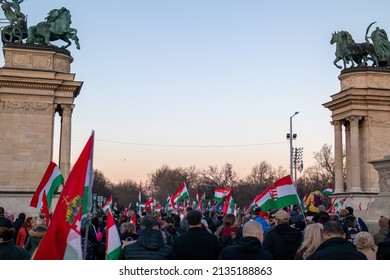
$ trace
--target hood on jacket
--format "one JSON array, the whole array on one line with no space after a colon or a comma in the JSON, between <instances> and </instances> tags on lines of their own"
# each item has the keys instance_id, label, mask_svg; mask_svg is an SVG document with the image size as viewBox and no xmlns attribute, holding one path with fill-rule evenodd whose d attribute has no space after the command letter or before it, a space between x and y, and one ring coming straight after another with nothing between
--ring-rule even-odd
<instances>
[{"instance_id":1,"label":"hood on jacket","mask_svg":"<svg viewBox=\"0 0 390 280\"><path fill-rule=\"evenodd\" d=\"M152 250L156 251L165 246L165 245L161 232L158 230L151 229L147 229L142 231L142 235L136 240L139 245L147 250Z\"/></svg>"},{"instance_id":2,"label":"hood on jacket","mask_svg":"<svg viewBox=\"0 0 390 280\"><path fill-rule=\"evenodd\" d=\"M300 231L293 228L288 224L279 224L272 230L274 231L279 234L280 234L281 238L288 244L292 244L297 242L301 240L302 238L302 234Z\"/></svg>"}]
</instances>

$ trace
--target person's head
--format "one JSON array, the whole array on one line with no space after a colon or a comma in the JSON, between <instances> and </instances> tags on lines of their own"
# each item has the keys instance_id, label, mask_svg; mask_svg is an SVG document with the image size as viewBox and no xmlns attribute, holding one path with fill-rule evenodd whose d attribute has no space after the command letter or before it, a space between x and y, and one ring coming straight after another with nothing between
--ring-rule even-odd
<instances>
[{"instance_id":1,"label":"person's head","mask_svg":"<svg viewBox=\"0 0 390 280\"><path fill-rule=\"evenodd\" d=\"M120 224L127 223L128 223L129 219L127 215L121 215L119 218L119 220Z\"/></svg>"},{"instance_id":2,"label":"person's head","mask_svg":"<svg viewBox=\"0 0 390 280\"><path fill-rule=\"evenodd\" d=\"M317 209L318 209L318 213L322 212L326 212L326 209L324 205L319 205Z\"/></svg>"},{"instance_id":3,"label":"person's head","mask_svg":"<svg viewBox=\"0 0 390 280\"><path fill-rule=\"evenodd\" d=\"M353 215L354 211L354 209L352 207L348 206L344 208L347 210L348 210L349 214L352 215Z\"/></svg>"},{"instance_id":4,"label":"person's head","mask_svg":"<svg viewBox=\"0 0 390 280\"><path fill-rule=\"evenodd\" d=\"M121 222L120 228L120 232L121 234L129 232L131 232L130 223L126 222L122 223Z\"/></svg>"},{"instance_id":5,"label":"person's head","mask_svg":"<svg viewBox=\"0 0 390 280\"><path fill-rule=\"evenodd\" d=\"M204 215L203 213L204 217L210 217L210 212L211 211L208 210L204 211Z\"/></svg>"},{"instance_id":6,"label":"person's head","mask_svg":"<svg viewBox=\"0 0 390 280\"><path fill-rule=\"evenodd\" d=\"M275 215L278 210L279 209L270 209L268 212L268 219L271 224L274 224L275 220Z\"/></svg>"},{"instance_id":7,"label":"person's head","mask_svg":"<svg viewBox=\"0 0 390 280\"><path fill-rule=\"evenodd\" d=\"M341 209L340 212L340 217L344 218L350 214L348 210L346 209Z\"/></svg>"},{"instance_id":8,"label":"person's head","mask_svg":"<svg viewBox=\"0 0 390 280\"><path fill-rule=\"evenodd\" d=\"M299 251L304 250L302 255L303 259L305 259L311 254L320 246L323 241L323 235L322 237L323 229L323 225L319 223L311 223L313 224L308 224L305 228L303 232L303 241L301 245L298 250Z\"/></svg>"},{"instance_id":9,"label":"person's head","mask_svg":"<svg viewBox=\"0 0 390 280\"><path fill-rule=\"evenodd\" d=\"M149 230L153 229L155 230L159 230L159 223L155 217L151 216L145 216L141 221L141 230Z\"/></svg>"},{"instance_id":10,"label":"person's head","mask_svg":"<svg viewBox=\"0 0 390 280\"><path fill-rule=\"evenodd\" d=\"M13 239L13 235L15 230L13 229L15 228L0 227L0 244L2 243L10 240Z\"/></svg>"},{"instance_id":11,"label":"person's head","mask_svg":"<svg viewBox=\"0 0 390 280\"><path fill-rule=\"evenodd\" d=\"M323 236L322 234L324 240L327 240L334 237L338 237L345 238L345 233L342 226L339 222L335 221L329 221L324 224L323 232Z\"/></svg>"},{"instance_id":12,"label":"person's head","mask_svg":"<svg viewBox=\"0 0 390 280\"><path fill-rule=\"evenodd\" d=\"M193 210L192 207L189 206L185 208L184 207L183 214L185 218L189 212Z\"/></svg>"},{"instance_id":13,"label":"person's head","mask_svg":"<svg viewBox=\"0 0 390 280\"><path fill-rule=\"evenodd\" d=\"M200 211L194 210L192 210L187 213L187 221L189 225L189 227L201 227L202 225L201 221L202 219L202 215Z\"/></svg>"},{"instance_id":14,"label":"person's head","mask_svg":"<svg viewBox=\"0 0 390 280\"><path fill-rule=\"evenodd\" d=\"M231 214L226 214L223 219L223 225L226 227L230 226L234 226L235 222L235 215Z\"/></svg>"},{"instance_id":15,"label":"person's head","mask_svg":"<svg viewBox=\"0 0 390 280\"><path fill-rule=\"evenodd\" d=\"M346 225L349 227L357 227L357 221L356 217L352 215L348 215L345 219Z\"/></svg>"},{"instance_id":16,"label":"person's head","mask_svg":"<svg viewBox=\"0 0 390 280\"><path fill-rule=\"evenodd\" d=\"M0 207L0 217L5 217L5 211L3 207Z\"/></svg>"},{"instance_id":17,"label":"person's head","mask_svg":"<svg viewBox=\"0 0 390 280\"><path fill-rule=\"evenodd\" d=\"M389 219L387 217L381 216L378 221L378 224L380 228L385 230L389 228Z\"/></svg>"},{"instance_id":18,"label":"person's head","mask_svg":"<svg viewBox=\"0 0 390 280\"><path fill-rule=\"evenodd\" d=\"M154 213L154 217L159 220L161 219L161 213L157 211Z\"/></svg>"},{"instance_id":19,"label":"person's head","mask_svg":"<svg viewBox=\"0 0 390 280\"><path fill-rule=\"evenodd\" d=\"M363 232L358 232L355 236L355 245L358 250L371 249L373 249L374 251L375 245L374 240L372 235L368 232L361 231Z\"/></svg>"},{"instance_id":20,"label":"person's head","mask_svg":"<svg viewBox=\"0 0 390 280\"><path fill-rule=\"evenodd\" d=\"M289 214L286 211L282 210L278 210L275 214L275 223L276 225L283 224L289 224L290 218Z\"/></svg>"},{"instance_id":21,"label":"person's head","mask_svg":"<svg viewBox=\"0 0 390 280\"><path fill-rule=\"evenodd\" d=\"M260 240L261 243L263 240L263 230L261 224L255 221L249 221L245 223L243 227L243 233L242 231L243 237L255 237Z\"/></svg>"},{"instance_id":22,"label":"person's head","mask_svg":"<svg viewBox=\"0 0 390 280\"><path fill-rule=\"evenodd\" d=\"M8 209L5 213L5 218L11 221L12 222L14 222L14 215L13 211L9 210Z\"/></svg>"}]
</instances>

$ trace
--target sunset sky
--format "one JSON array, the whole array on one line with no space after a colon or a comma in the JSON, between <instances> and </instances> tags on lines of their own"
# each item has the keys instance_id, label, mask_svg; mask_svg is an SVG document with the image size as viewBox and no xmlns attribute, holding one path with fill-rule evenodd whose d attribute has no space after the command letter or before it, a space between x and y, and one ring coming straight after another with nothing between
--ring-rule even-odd
<instances>
[{"instance_id":1,"label":"sunset sky","mask_svg":"<svg viewBox=\"0 0 390 280\"><path fill-rule=\"evenodd\" d=\"M72 27L77 28L82 50L77 50L73 44L69 49L74 59L71 72L76 74L76 80L84 82L80 95L76 98L72 127L72 163L76 161L93 129L95 134L94 168L101 170L113 183L125 180L145 181L148 174L165 165L172 167L195 167L205 170L209 165L221 167L228 161L243 179L249 174L252 167L264 160L276 168L280 166L289 170L289 141L285 139L290 127L290 116L299 111L293 119L293 132L298 135L293 147L304 147L304 167L313 164L313 153L318 152L325 143L333 146L333 128L330 123L332 113L321 105L331 100L331 96L340 90L338 77L341 71L333 65L335 46L329 43L333 32L344 30L350 32L356 42L363 42L367 26L376 21L371 30L378 26L390 33L390 0L269 1L253 0L156 0L88 1L25 0L21 5L22 12L28 15L28 26L34 25L43 20L51 9L65 7L72 13ZM59 120L57 116L56 130L58 135Z\"/></svg>"}]
</instances>

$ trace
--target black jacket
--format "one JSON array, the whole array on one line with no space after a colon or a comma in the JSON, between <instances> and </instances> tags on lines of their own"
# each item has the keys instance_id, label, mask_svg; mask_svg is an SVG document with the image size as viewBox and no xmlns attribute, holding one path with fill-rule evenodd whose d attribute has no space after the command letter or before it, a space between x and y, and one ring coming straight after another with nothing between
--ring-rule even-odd
<instances>
[{"instance_id":1,"label":"black jacket","mask_svg":"<svg viewBox=\"0 0 390 280\"><path fill-rule=\"evenodd\" d=\"M223 249L220 255L219 259L224 260L272 260L273 256L269 252L262 249L261 243L259 239L255 237L243 237L238 243L237 245L232 246L228 246Z\"/></svg>"},{"instance_id":2,"label":"black jacket","mask_svg":"<svg viewBox=\"0 0 390 280\"><path fill-rule=\"evenodd\" d=\"M143 230L142 233L135 242L125 246L122 251L122 259L147 260L155 260L174 259L172 248L166 245L165 246L161 232L158 230L149 229L147 230Z\"/></svg>"},{"instance_id":3,"label":"black jacket","mask_svg":"<svg viewBox=\"0 0 390 280\"><path fill-rule=\"evenodd\" d=\"M318 247L316 251L307 258L307 260L367 260L367 257L362 253L356 250L353 244L345 239L341 237L334 237L325 241Z\"/></svg>"},{"instance_id":4,"label":"black jacket","mask_svg":"<svg viewBox=\"0 0 390 280\"><path fill-rule=\"evenodd\" d=\"M28 260L30 259L30 255L26 250L21 247L15 245L14 241L11 239L12 240L5 241L2 243L0 243L0 260Z\"/></svg>"},{"instance_id":5,"label":"black jacket","mask_svg":"<svg viewBox=\"0 0 390 280\"><path fill-rule=\"evenodd\" d=\"M218 240L216 236L201 228L193 227L188 230L187 232L182 234L174 240L173 250L177 258L183 260L214 260L218 259L221 249Z\"/></svg>"},{"instance_id":6,"label":"black jacket","mask_svg":"<svg viewBox=\"0 0 390 280\"><path fill-rule=\"evenodd\" d=\"M266 250L272 254L274 259L281 260L293 260L295 256L297 250L302 242L302 233L298 230L293 228L288 224L279 224L269 231L264 238L263 245L263 249Z\"/></svg>"}]
</instances>

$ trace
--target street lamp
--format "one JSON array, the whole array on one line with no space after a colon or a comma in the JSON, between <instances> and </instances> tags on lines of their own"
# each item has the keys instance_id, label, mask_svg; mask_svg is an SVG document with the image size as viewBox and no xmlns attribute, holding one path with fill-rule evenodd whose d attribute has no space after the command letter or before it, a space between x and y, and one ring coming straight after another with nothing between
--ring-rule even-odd
<instances>
[{"instance_id":1,"label":"street lamp","mask_svg":"<svg viewBox=\"0 0 390 280\"><path fill-rule=\"evenodd\" d=\"M287 139L289 139L290 143L290 176L293 181L293 147L292 140L295 140L297 136L296 134L293 134L292 129L292 119L295 115L299 114L299 112L295 112L290 118L290 132L291 133L287 134Z\"/></svg>"}]
</instances>

